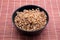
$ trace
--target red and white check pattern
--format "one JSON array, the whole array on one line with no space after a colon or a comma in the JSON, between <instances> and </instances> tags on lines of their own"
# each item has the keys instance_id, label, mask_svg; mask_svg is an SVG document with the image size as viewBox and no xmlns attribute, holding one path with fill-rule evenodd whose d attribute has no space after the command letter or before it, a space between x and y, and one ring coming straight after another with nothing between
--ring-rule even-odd
<instances>
[{"instance_id":1,"label":"red and white check pattern","mask_svg":"<svg viewBox=\"0 0 60 40\"><path fill-rule=\"evenodd\" d=\"M0 0L0 40L60 40L60 0ZM37 36L34 36L30 37L19 34L19 33L16 29L12 23L12 15L15 10L20 7L24 5L30 5L28 4L32 4L40 6L46 10L48 12L49 16L49 22L47 26L41 34Z\"/></svg>"}]
</instances>

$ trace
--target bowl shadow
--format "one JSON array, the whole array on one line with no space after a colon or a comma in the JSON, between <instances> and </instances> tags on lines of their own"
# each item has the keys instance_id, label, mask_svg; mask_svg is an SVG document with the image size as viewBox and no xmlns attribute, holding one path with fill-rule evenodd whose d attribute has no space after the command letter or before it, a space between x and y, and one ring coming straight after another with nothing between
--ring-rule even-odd
<instances>
[{"instance_id":1,"label":"bowl shadow","mask_svg":"<svg viewBox=\"0 0 60 40\"><path fill-rule=\"evenodd\" d=\"M19 38L17 39L22 40L37 40L37 39L42 37L40 36L41 34L44 30L40 31L36 33L31 34L23 32L15 27L17 29L16 33L18 33Z\"/></svg>"}]
</instances>

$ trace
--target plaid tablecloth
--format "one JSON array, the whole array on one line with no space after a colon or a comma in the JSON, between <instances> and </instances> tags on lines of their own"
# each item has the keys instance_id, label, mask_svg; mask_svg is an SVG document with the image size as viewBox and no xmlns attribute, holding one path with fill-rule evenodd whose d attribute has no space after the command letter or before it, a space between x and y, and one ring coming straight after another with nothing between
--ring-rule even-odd
<instances>
[{"instance_id":1,"label":"plaid tablecloth","mask_svg":"<svg viewBox=\"0 0 60 40\"><path fill-rule=\"evenodd\" d=\"M60 0L0 0L0 40L60 40ZM30 4L37 5L43 8L48 12L49 16L49 22L47 26L41 34L37 36L29 36L31 37L27 36L21 35L16 29L12 23L12 15L15 10L20 7L26 5L30 5L28 4L32 5Z\"/></svg>"}]
</instances>

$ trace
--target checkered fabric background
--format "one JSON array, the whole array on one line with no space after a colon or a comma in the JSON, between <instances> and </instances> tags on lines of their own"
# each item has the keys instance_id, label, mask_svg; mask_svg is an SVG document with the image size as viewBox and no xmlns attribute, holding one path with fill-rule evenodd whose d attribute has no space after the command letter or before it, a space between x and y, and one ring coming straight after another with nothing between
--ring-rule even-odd
<instances>
[{"instance_id":1,"label":"checkered fabric background","mask_svg":"<svg viewBox=\"0 0 60 40\"><path fill-rule=\"evenodd\" d=\"M0 40L60 40L60 0L0 0ZM37 36L32 36L30 37L22 35L18 32L12 23L12 15L15 10L20 7L25 5L29 5L29 4L33 5L31 4L37 5L43 8L48 12L49 16L49 22L47 26L41 34Z\"/></svg>"}]
</instances>

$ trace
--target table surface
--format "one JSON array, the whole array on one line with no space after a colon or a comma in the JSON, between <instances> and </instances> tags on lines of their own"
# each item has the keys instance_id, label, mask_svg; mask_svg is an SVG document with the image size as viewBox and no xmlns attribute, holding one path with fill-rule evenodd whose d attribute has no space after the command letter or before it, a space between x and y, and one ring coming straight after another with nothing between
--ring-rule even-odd
<instances>
[{"instance_id":1,"label":"table surface","mask_svg":"<svg viewBox=\"0 0 60 40\"><path fill-rule=\"evenodd\" d=\"M60 0L0 0L0 40L60 40ZM37 5L43 8L48 12L49 16L49 22L45 29L44 29L42 33L36 36L31 36L21 35L20 32L17 31L15 27L12 23L12 15L15 10L20 7L26 5L30 5L28 4L32 5L31 4Z\"/></svg>"}]
</instances>

